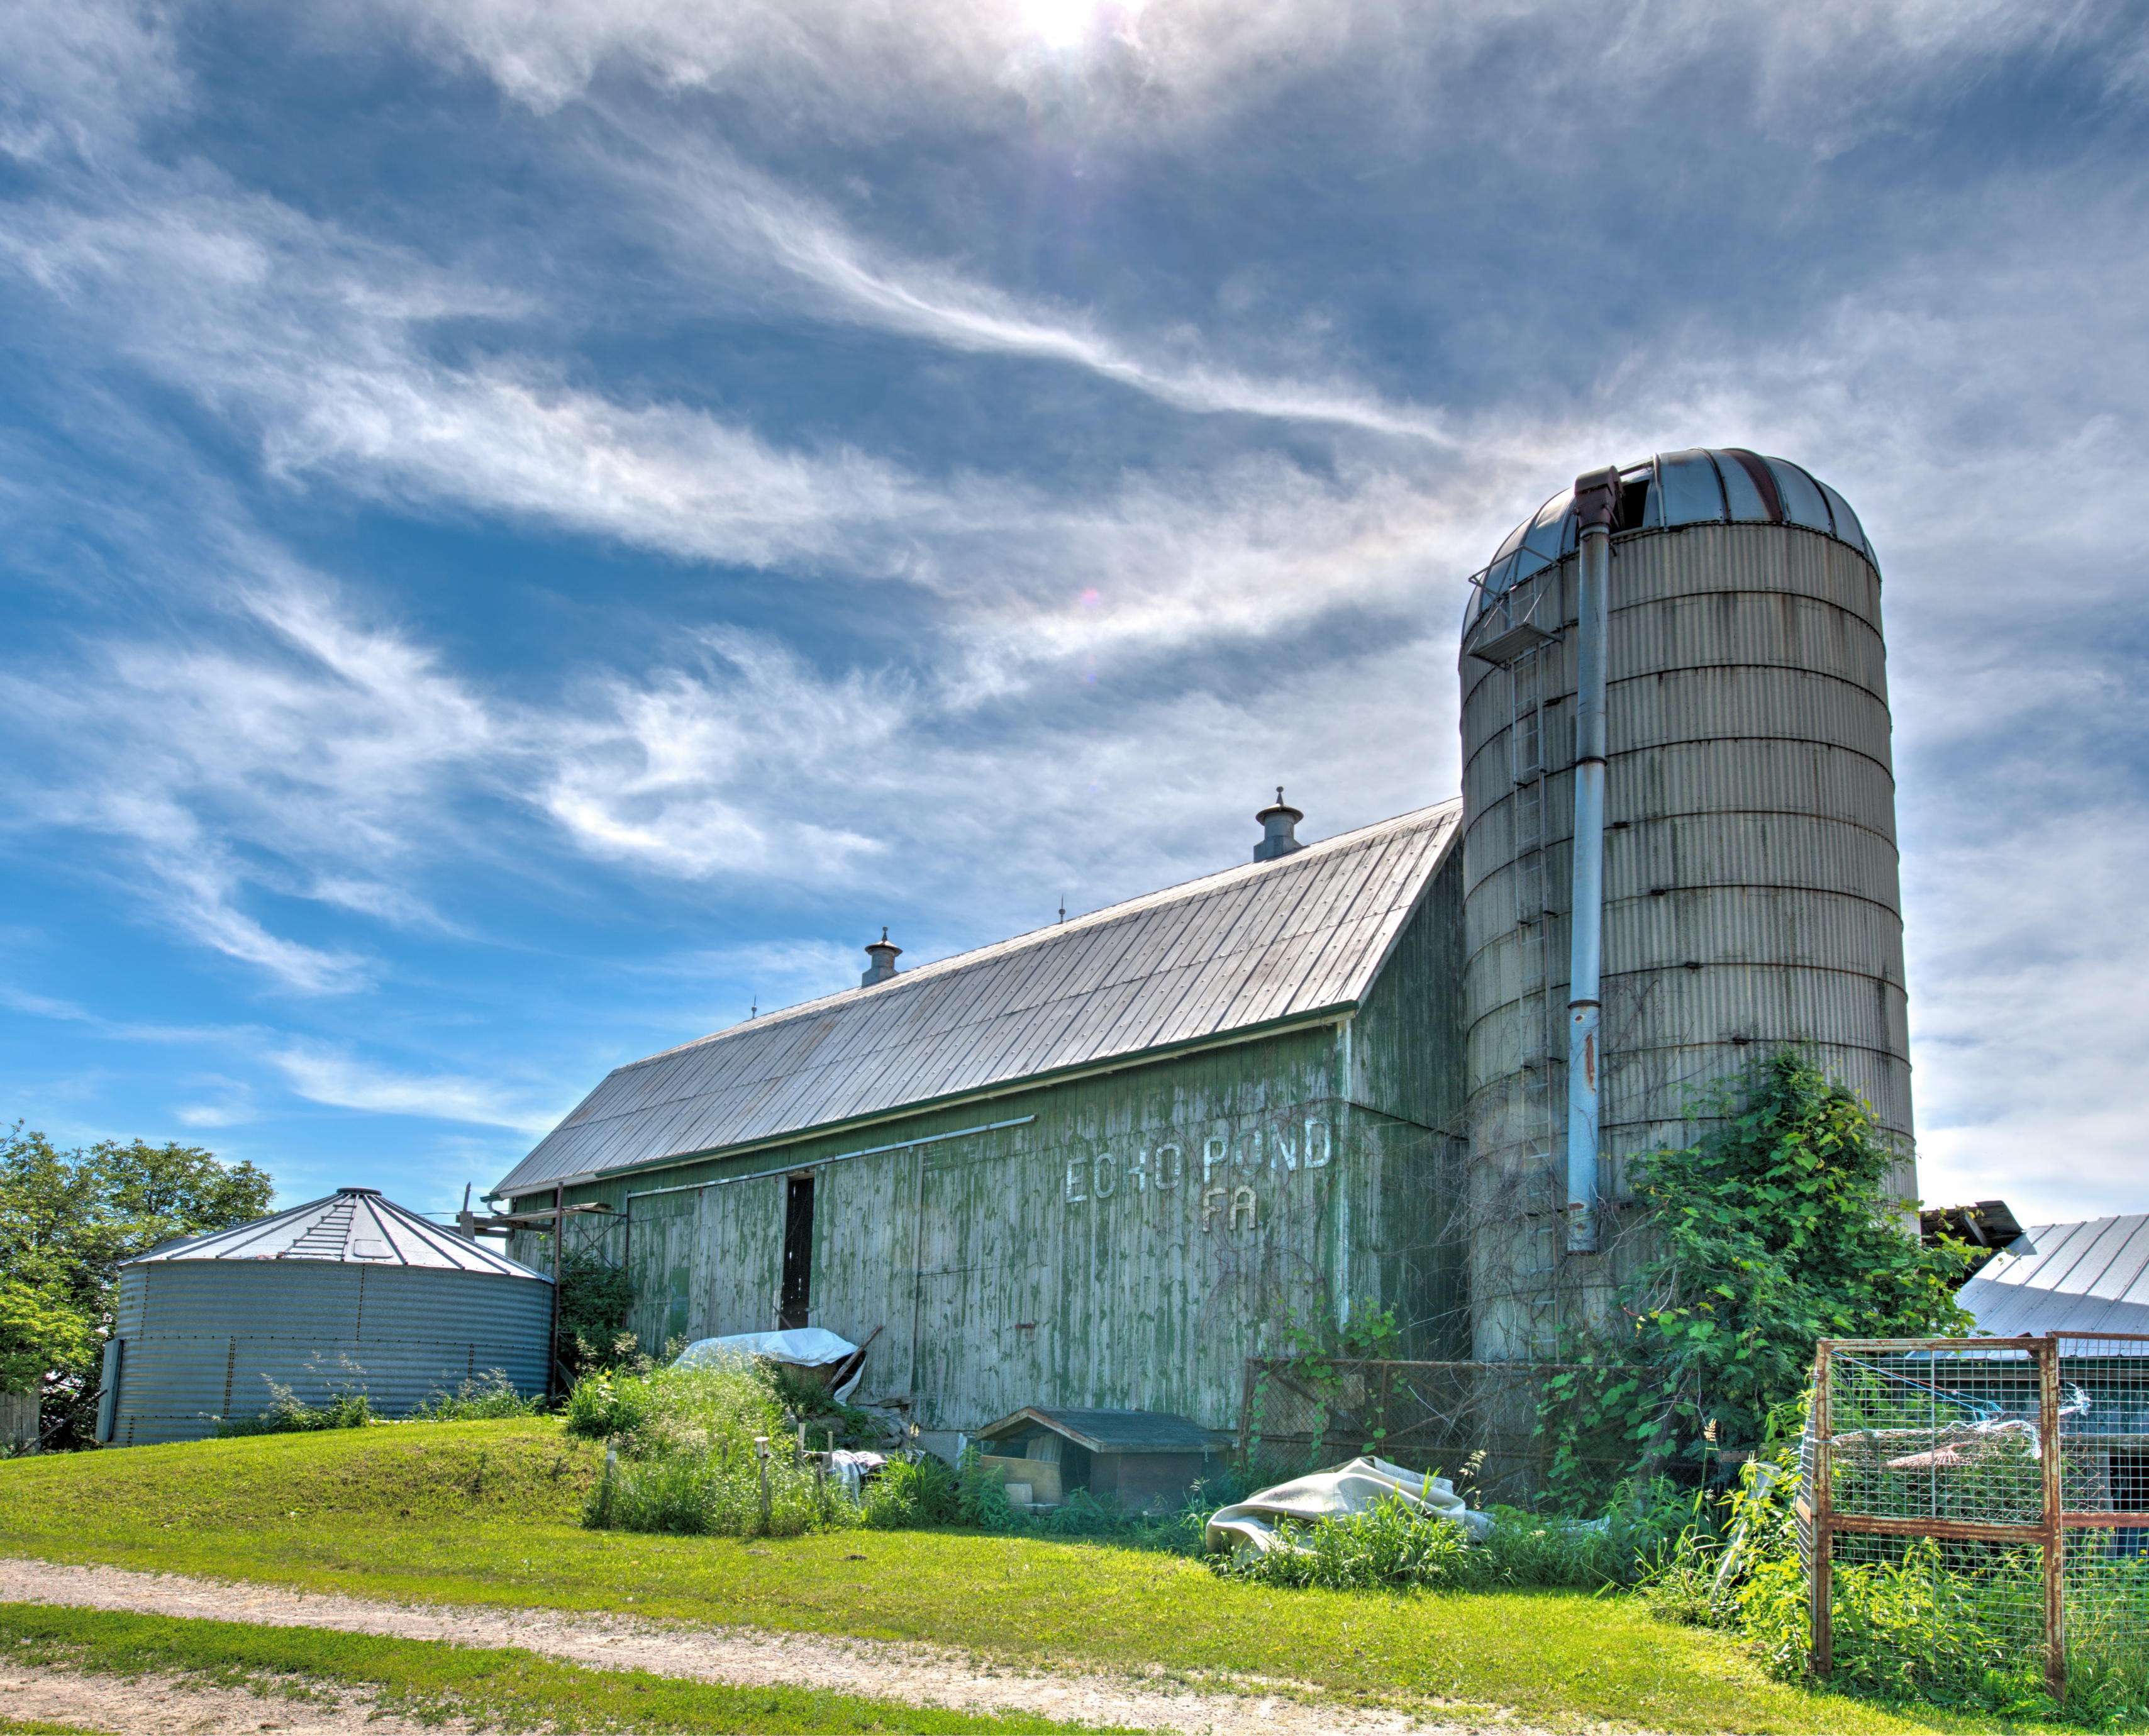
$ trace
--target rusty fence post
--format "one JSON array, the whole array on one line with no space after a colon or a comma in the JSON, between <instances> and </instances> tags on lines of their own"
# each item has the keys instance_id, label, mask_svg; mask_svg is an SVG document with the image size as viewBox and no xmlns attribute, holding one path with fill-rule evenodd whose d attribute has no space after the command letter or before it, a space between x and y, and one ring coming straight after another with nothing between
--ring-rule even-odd
<instances>
[{"instance_id":1,"label":"rusty fence post","mask_svg":"<svg viewBox=\"0 0 2149 1736\"><path fill-rule=\"evenodd\" d=\"M2066 1678L2064 1607L2066 1543L2062 1520L2059 1360L2058 1333L2051 1331L2036 1347L2039 1382L2045 1618L2046 1680L2048 1691L2055 1700L2064 1699Z\"/></svg>"},{"instance_id":2,"label":"rusty fence post","mask_svg":"<svg viewBox=\"0 0 2149 1736\"><path fill-rule=\"evenodd\" d=\"M1832 1469L1829 1439L1832 1431L1831 1408L1832 1359L1830 1341L1821 1340L1816 1347L1814 1376L1814 1395L1809 1415L1809 1427L1814 1436L1810 1487L1808 1492L1812 1547L1809 1607L1812 1674L1824 1682L1831 1675L1833 1663L1832 1605Z\"/></svg>"}]
</instances>

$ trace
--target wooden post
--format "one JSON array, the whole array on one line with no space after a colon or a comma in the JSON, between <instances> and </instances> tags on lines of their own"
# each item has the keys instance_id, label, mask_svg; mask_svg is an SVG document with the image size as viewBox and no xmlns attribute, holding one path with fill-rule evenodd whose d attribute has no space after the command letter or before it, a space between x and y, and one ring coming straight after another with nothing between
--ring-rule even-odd
<instances>
[{"instance_id":1,"label":"wooden post","mask_svg":"<svg viewBox=\"0 0 2149 1736\"><path fill-rule=\"evenodd\" d=\"M1256 1385L1255 1360L1248 1357L1243 1369L1241 1410L1238 1435L1238 1450L1239 1468L1242 1478L1251 1477L1251 1452L1252 1432L1254 1398Z\"/></svg>"},{"instance_id":2,"label":"wooden post","mask_svg":"<svg viewBox=\"0 0 2149 1736\"><path fill-rule=\"evenodd\" d=\"M768 1534L771 1520L771 1496L769 1479L769 1463L770 1455L768 1437L756 1437L755 1443L758 1460L761 1532L765 1536Z\"/></svg>"},{"instance_id":3,"label":"wooden post","mask_svg":"<svg viewBox=\"0 0 2149 1736\"><path fill-rule=\"evenodd\" d=\"M2061 1521L2063 1497L2061 1474L2058 1333L2050 1331L2036 1347L2039 1375L2045 1607L2046 1675L2047 1691L2055 1700L2064 1699L2066 1679L2064 1607L2065 1536Z\"/></svg>"},{"instance_id":4,"label":"wooden post","mask_svg":"<svg viewBox=\"0 0 2149 1736\"><path fill-rule=\"evenodd\" d=\"M1811 1487L1808 1492L1812 1551L1809 1610L1812 1674L1819 1680L1827 1681L1832 1672L1832 1470L1829 1438L1832 1430L1830 1392L1832 1371L1830 1341L1823 1339L1816 1346L1814 1394L1808 1424L1814 1437Z\"/></svg>"}]
</instances>

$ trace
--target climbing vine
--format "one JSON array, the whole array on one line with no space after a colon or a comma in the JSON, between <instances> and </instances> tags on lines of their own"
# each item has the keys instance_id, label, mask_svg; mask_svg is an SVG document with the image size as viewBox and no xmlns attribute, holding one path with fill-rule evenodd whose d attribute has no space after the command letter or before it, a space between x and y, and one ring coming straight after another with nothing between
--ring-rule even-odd
<instances>
[{"instance_id":1,"label":"climbing vine","mask_svg":"<svg viewBox=\"0 0 2149 1736\"><path fill-rule=\"evenodd\" d=\"M1973 1329L1953 1292L1972 1256L1963 1244L1925 1246L1900 1226L1908 1203L1889 1198L1885 1187L1893 1158L1869 1105L1795 1049L1758 1061L1746 1075L1696 1104L1721 1124L1695 1146L1649 1154L1633 1165L1633 1180L1654 1245L1605 1326L1568 1334L1561 1352L1567 1369L1546 1381L1539 1417L1553 1447L1553 1490L1570 1502L1590 1500L1621 1472L1654 1471L1769 1438L1770 1415L1794 1406L1804 1387L1815 1342L1823 1336L1941 1336Z\"/></svg>"}]
</instances>

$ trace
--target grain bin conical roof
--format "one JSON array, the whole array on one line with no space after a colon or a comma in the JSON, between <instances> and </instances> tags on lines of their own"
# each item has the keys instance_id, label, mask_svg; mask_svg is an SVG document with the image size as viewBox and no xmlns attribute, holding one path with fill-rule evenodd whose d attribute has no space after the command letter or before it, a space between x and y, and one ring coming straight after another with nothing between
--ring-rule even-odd
<instances>
[{"instance_id":1,"label":"grain bin conical roof","mask_svg":"<svg viewBox=\"0 0 2149 1736\"><path fill-rule=\"evenodd\" d=\"M427 1221L369 1188L345 1188L334 1194L238 1227L162 1244L130 1263L219 1260L303 1260L464 1271L550 1282L550 1278L479 1243Z\"/></svg>"}]
</instances>

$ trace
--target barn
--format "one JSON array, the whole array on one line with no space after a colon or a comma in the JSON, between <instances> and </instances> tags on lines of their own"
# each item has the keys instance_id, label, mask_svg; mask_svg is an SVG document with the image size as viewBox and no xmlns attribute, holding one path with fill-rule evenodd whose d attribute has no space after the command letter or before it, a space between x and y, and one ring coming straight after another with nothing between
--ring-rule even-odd
<instances>
[{"instance_id":1,"label":"barn","mask_svg":"<svg viewBox=\"0 0 2149 1736\"><path fill-rule=\"evenodd\" d=\"M642 1343L813 1324L872 1345L866 1386L949 1442L1024 1411L1143 1411L1284 1438L1248 1400L1289 1376L1279 1364L1376 1308L1392 1311L1400 1337L1354 1397L1301 1394L1310 1448L1337 1408L1362 1417L1409 1413L1463 1450L1497 1436L1519 1455L1534 1432L1531 1382L1576 1335L1603 1325L1650 1232L1627 1179L1632 1157L1694 1136L1718 1088L1778 1046L1798 1044L1872 1104L1902 1197L1916 1194L1890 707L1877 557L1845 497L1788 460L1732 448L1675 450L1585 474L1510 533L1477 574L1457 648L1463 798L1308 844L1280 791L1250 863L908 972L883 933L860 986L618 1068L499 1185L521 1215L593 1207L567 1221L632 1270Z\"/></svg>"},{"instance_id":2,"label":"barn","mask_svg":"<svg viewBox=\"0 0 2149 1736\"><path fill-rule=\"evenodd\" d=\"M882 942L861 985L617 1069L498 1187L516 1212L601 1204L619 1215L571 1218L571 1236L607 1241L636 1279L632 1327L645 1345L812 1324L873 1345L863 1394L904 1406L928 1436L972 1433L1028 1406L1175 1412L1210 1429L1236 1427L1246 1358L1281 1348L1287 1326L1336 1324L1371 1305L1394 1308L1407 1356L1456 1354L1462 1258L1447 1232L1455 1120L1462 1105L1460 803L1450 802L1302 847L1281 801L1265 811L1258 860L911 971Z\"/></svg>"}]
</instances>

